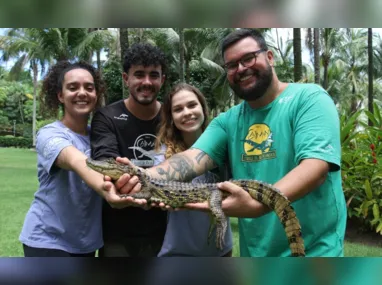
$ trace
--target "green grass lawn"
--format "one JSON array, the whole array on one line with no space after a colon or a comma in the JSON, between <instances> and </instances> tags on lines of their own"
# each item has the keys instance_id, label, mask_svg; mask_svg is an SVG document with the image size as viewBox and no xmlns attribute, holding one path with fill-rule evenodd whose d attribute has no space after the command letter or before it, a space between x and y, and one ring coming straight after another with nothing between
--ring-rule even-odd
<instances>
[{"instance_id":1,"label":"green grass lawn","mask_svg":"<svg viewBox=\"0 0 382 285\"><path fill-rule=\"evenodd\" d=\"M0 256L23 256L21 245L18 239L23 223L25 215L33 198L33 194L37 189L38 185L36 165L37 156L33 150L6 148L0 148L0 226Z\"/></svg>"},{"instance_id":2,"label":"green grass lawn","mask_svg":"<svg viewBox=\"0 0 382 285\"><path fill-rule=\"evenodd\" d=\"M36 152L31 150L8 148L0 148L0 242L0 257L17 256L23 256L22 248L18 238L21 230L25 215L28 210L38 185L36 163ZM345 256L382 256L382 248L368 246L360 244L345 242ZM236 218L231 218L231 226L233 231L234 241L233 256L239 256L238 226Z\"/></svg>"}]
</instances>

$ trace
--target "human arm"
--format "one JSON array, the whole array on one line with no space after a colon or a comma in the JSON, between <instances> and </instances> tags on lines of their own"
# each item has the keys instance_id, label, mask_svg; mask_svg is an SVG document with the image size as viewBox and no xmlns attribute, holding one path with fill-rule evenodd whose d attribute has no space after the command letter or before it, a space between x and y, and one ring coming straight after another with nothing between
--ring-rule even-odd
<instances>
[{"instance_id":1,"label":"human arm","mask_svg":"<svg viewBox=\"0 0 382 285\"><path fill-rule=\"evenodd\" d=\"M321 185L325 181L329 168L329 164L324 161L316 159L305 159L280 180L273 185L273 186L279 190L292 202L302 198ZM252 198L248 193L240 187L229 182L218 183L220 189L224 191L230 192L231 195L222 201L222 208L227 216L239 217L257 218L271 211L268 207ZM187 204L185 208L197 210L208 211L209 207L207 202L201 203Z\"/></svg>"},{"instance_id":2,"label":"human arm","mask_svg":"<svg viewBox=\"0 0 382 285\"><path fill-rule=\"evenodd\" d=\"M55 166L59 168L77 173L82 180L91 188L94 190L103 198L114 208L123 208L130 205L133 200L132 198L121 198L118 194L114 184L108 181L104 181L103 175L87 167L86 162L87 156L83 153L73 146L68 146L63 148L57 157L55 162Z\"/></svg>"},{"instance_id":3,"label":"human arm","mask_svg":"<svg viewBox=\"0 0 382 285\"><path fill-rule=\"evenodd\" d=\"M146 169L145 171L151 178L156 179L165 180L188 181L195 177L200 175L216 167L216 165L212 159L204 152L198 149L193 148L174 155L160 164L156 166ZM116 187L123 193L134 193L133 189L137 186L137 180L133 180L126 176L120 178L116 183ZM117 161L127 164L132 163L126 158L117 158ZM140 189L140 184L138 187L138 192Z\"/></svg>"},{"instance_id":4,"label":"human arm","mask_svg":"<svg viewBox=\"0 0 382 285\"><path fill-rule=\"evenodd\" d=\"M220 120L214 119L210 124L203 134L199 137L198 141L203 140L200 144L201 147L192 147L188 150L174 155L169 159L161 163L160 165L147 169L146 172L153 178L165 180L169 180L188 181L195 177L200 175L212 169L221 164L225 157L228 138ZM124 193L131 193L131 190L134 184L127 180L122 178L116 182L116 186ZM211 153L204 151L203 146L207 146L213 150ZM123 163L129 163L128 159L117 158L117 160Z\"/></svg>"}]
</instances>

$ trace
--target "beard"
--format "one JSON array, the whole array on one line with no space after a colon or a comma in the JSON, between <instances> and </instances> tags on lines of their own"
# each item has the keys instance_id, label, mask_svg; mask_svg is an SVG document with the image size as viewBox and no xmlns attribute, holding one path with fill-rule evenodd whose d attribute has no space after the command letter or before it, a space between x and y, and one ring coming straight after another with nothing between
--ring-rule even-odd
<instances>
[{"instance_id":1,"label":"beard","mask_svg":"<svg viewBox=\"0 0 382 285\"><path fill-rule=\"evenodd\" d=\"M142 105L149 105L154 101L156 100L158 93L155 89L154 87L141 87L137 89L137 93L135 92L130 92L131 97L138 103ZM154 93L152 96L153 97L140 97L140 96L136 94L144 90L148 90Z\"/></svg>"},{"instance_id":2,"label":"beard","mask_svg":"<svg viewBox=\"0 0 382 285\"><path fill-rule=\"evenodd\" d=\"M271 84L273 79L272 67L268 64L266 69L262 71L249 69L244 73L241 74L235 78L233 83L229 82L230 86L237 96L242 99L246 101L254 101L264 96L266 92ZM239 81L243 76L253 75L257 77L256 84L251 87L244 89L240 87Z\"/></svg>"}]
</instances>

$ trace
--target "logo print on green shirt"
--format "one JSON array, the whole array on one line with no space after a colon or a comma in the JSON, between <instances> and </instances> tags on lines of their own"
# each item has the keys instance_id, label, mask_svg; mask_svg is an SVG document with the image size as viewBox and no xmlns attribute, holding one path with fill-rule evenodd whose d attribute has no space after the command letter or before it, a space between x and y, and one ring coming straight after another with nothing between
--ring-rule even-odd
<instances>
[{"instance_id":1,"label":"logo print on green shirt","mask_svg":"<svg viewBox=\"0 0 382 285\"><path fill-rule=\"evenodd\" d=\"M244 154L242 154L242 161L247 162L255 162L260 161L266 159L272 159L276 157L276 150L271 150L272 142L273 142L272 137L272 133L269 127L265 124L253 124L249 129L246 137L243 141Z\"/></svg>"}]
</instances>

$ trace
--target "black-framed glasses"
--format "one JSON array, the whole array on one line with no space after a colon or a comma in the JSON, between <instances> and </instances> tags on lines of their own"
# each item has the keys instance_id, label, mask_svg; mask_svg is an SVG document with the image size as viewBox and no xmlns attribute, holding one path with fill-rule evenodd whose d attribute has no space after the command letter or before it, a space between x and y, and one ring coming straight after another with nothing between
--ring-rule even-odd
<instances>
[{"instance_id":1,"label":"black-framed glasses","mask_svg":"<svg viewBox=\"0 0 382 285\"><path fill-rule=\"evenodd\" d=\"M254 65L255 64L259 53L263 52L264 51L268 51L265 49L261 49L256 51L248 53L242 56L238 61L225 63L223 66L223 67L226 71L229 74L233 74L238 69L239 63L240 62L242 66L246 67L250 67Z\"/></svg>"}]
</instances>

